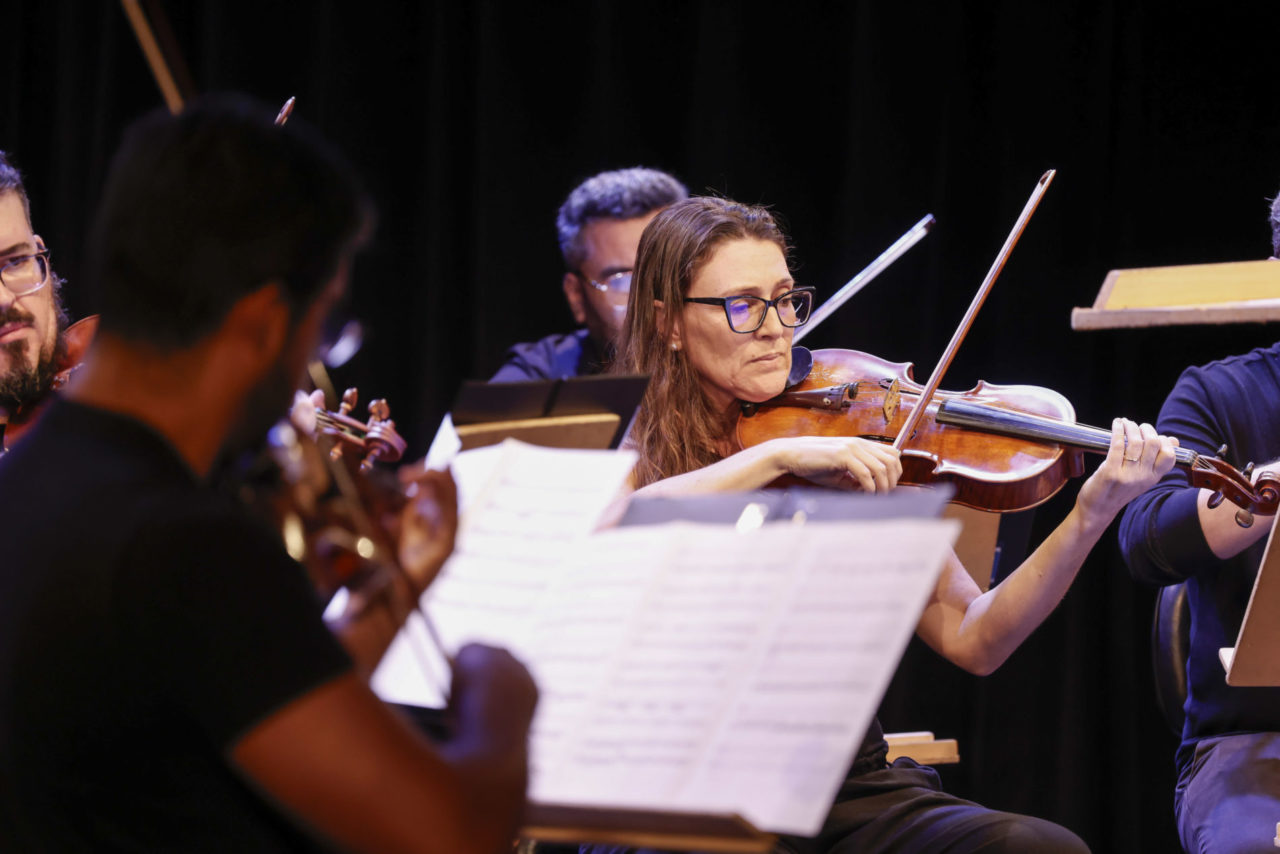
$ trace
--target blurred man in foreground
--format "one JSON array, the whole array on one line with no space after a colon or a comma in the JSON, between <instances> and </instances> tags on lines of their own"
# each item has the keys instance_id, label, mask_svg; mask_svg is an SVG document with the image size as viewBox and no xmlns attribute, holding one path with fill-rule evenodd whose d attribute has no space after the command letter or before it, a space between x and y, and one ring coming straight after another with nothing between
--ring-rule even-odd
<instances>
[{"instance_id":1,"label":"blurred man in foreground","mask_svg":"<svg viewBox=\"0 0 1280 854\"><path fill-rule=\"evenodd\" d=\"M324 316L346 287L351 260L367 221L364 197L347 166L296 122L275 128L271 110L224 98L194 105L180 116L151 115L131 128L114 162L94 228L88 279L99 291L103 323L83 368L30 436L0 464L0 494L11 499L0 527L0 838L13 850L293 851L313 845L364 851L492 852L507 849L525 800L527 730L536 695L525 668L501 650L468 646L457 656L452 691L453 734L446 742L430 744L376 699L320 616L317 598L273 531L207 485L217 463L256 443L279 414L315 345ZM347 618L388 640L449 550L421 548L423 537L453 535L412 504L401 519L403 574ZM447 477L422 482L449 505Z\"/></svg>"}]
</instances>

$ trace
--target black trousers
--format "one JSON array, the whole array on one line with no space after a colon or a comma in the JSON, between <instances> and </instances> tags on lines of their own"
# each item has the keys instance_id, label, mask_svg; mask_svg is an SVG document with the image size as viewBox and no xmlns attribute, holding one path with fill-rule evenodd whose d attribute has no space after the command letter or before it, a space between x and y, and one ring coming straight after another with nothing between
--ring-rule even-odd
<instances>
[{"instance_id":1,"label":"black trousers","mask_svg":"<svg viewBox=\"0 0 1280 854\"><path fill-rule=\"evenodd\" d=\"M782 837L776 850L779 854L973 854L1088 854L1089 849L1075 834L1051 822L1027 816L992 810L942 792L937 772L903 757L887 768L851 777L845 781L819 835L811 839ZM645 854L611 846L582 846L582 854Z\"/></svg>"},{"instance_id":2,"label":"black trousers","mask_svg":"<svg viewBox=\"0 0 1280 854\"><path fill-rule=\"evenodd\" d=\"M1203 738L1197 745L1192 762L1182 771L1175 797L1175 812L1183 848L1193 854L1252 854L1277 851L1274 841L1280 814L1280 733L1260 732Z\"/></svg>"}]
</instances>

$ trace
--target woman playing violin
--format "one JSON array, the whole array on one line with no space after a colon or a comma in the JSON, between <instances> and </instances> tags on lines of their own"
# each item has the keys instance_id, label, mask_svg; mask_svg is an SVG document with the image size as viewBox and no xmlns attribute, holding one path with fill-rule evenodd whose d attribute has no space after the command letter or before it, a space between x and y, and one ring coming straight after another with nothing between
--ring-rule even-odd
<instances>
[{"instance_id":1,"label":"woman playing violin","mask_svg":"<svg viewBox=\"0 0 1280 854\"><path fill-rule=\"evenodd\" d=\"M732 437L742 402L764 402L783 391L790 370L793 329L805 322L812 306L812 292L796 286L789 270L787 241L767 210L716 198L692 198L661 211L642 235L619 358L622 371L652 374L652 382L628 440L641 454L633 479L640 495L670 495L760 488L787 473L825 485L880 493L895 488L902 470L897 451L884 444L858 438L797 437L776 439L739 451ZM919 636L942 656L975 675L993 672L1048 615L1064 595L1089 551L1122 507L1172 467L1177 441L1157 435L1152 427L1117 418L1105 462L1085 482L1067 519L1002 583L984 594L953 555L947 560L917 627ZM822 832L823 851L949 850L1081 851L1085 845L1069 831L1039 819L992 811L941 793L934 772L903 759L888 768L878 723L874 723Z\"/></svg>"}]
</instances>

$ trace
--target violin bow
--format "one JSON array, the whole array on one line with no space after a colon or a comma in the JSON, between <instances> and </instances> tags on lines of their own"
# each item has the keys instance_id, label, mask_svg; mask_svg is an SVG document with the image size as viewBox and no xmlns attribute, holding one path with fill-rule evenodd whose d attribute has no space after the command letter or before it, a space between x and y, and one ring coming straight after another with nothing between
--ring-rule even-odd
<instances>
[{"instance_id":1,"label":"violin bow","mask_svg":"<svg viewBox=\"0 0 1280 854\"><path fill-rule=\"evenodd\" d=\"M292 113L296 100L296 96L290 96L285 102L281 108L274 121L275 126L281 126L285 125Z\"/></svg>"},{"instance_id":2,"label":"violin bow","mask_svg":"<svg viewBox=\"0 0 1280 854\"><path fill-rule=\"evenodd\" d=\"M181 112L185 103L193 94L195 89L161 7L155 2L147 4L151 11L150 20L140 0L121 0L121 4L148 66L170 112L175 115ZM274 122L279 127L286 123L293 109L295 98L291 96L283 105Z\"/></svg>"},{"instance_id":3,"label":"violin bow","mask_svg":"<svg viewBox=\"0 0 1280 854\"><path fill-rule=\"evenodd\" d=\"M185 101L194 90L161 9L150 3L151 20L144 10L140 0L121 0L121 4L145 59L168 108L172 114L178 114L183 108ZM167 44L162 46L157 30ZM172 67L166 53L166 46L172 59ZM156 22L156 28L152 27L152 20ZM176 67L178 74L173 73Z\"/></svg>"},{"instance_id":4,"label":"violin bow","mask_svg":"<svg viewBox=\"0 0 1280 854\"><path fill-rule=\"evenodd\" d=\"M1038 181L1019 216L955 332L943 355L923 389L915 406L891 446L900 451L912 435L926 411L945 374L1002 269L1044 194L1056 174L1056 170L1049 169Z\"/></svg>"},{"instance_id":5,"label":"violin bow","mask_svg":"<svg viewBox=\"0 0 1280 854\"><path fill-rule=\"evenodd\" d=\"M796 329L792 341L793 345L797 344L816 327L868 284L929 233L936 221L932 214L927 214L923 218L893 243L879 256L830 297L812 316L804 325Z\"/></svg>"}]
</instances>

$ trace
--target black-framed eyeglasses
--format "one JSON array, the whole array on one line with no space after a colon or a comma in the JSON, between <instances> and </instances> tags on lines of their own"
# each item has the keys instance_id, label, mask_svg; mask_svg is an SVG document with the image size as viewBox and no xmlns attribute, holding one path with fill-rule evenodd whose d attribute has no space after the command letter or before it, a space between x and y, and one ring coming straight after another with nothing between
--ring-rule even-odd
<instances>
[{"instance_id":1,"label":"black-framed eyeglasses","mask_svg":"<svg viewBox=\"0 0 1280 854\"><path fill-rule=\"evenodd\" d=\"M632 269L616 272L608 276L602 281L593 280L580 271L574 271L575 275L597 290L608 295L614 295L624 297L629 294L633 273Z\"/></svg>"},{"instance_id":2,"label":"black-framed eyeglasses","mask_svg":"<svg viewBox=\"0 0 1280 854\"><path fill-rule=\"evenodd\" d=\"M49 281L49 250L43 249L36 253L11 257L0 263L0 282L14 297L23 297L39 290Z\"/></svg>"},{"instance_id":3,"label":"black-framed eyeglasses","mask_svg":"<svg viewBox=\"0 0 1280 854\"><path fill-rule=\"evenodd\" d=\"M683 298L685 303L692 303L722 306L730 328L735 332L746 334L754 332L762 326L769 307L774 307L782 326L795 327L803 325L809 318L814 296L813 287L792 289L772 300L747 295L724 297Z\"/></svg>"}]
</instances>

